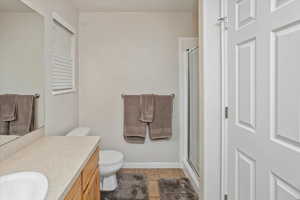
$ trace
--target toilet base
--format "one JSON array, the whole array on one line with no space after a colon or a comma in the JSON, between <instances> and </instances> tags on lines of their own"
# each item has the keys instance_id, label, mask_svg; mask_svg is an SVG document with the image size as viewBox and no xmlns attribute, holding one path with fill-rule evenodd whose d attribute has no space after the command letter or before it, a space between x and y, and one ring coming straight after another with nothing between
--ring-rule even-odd
<instances>
[{"instance_id":1,"label":"toilet base","mask_svg":"<svg viewBox=\"0 0 300 200\"><path fill-rule=\"evenodd\" d=\"M113 175L106 177L101 177L100 186L100 190L103 191L113 191L118 187L118 183L117 178L115 173L114 175Z\"/></svg>"}]
</instances>

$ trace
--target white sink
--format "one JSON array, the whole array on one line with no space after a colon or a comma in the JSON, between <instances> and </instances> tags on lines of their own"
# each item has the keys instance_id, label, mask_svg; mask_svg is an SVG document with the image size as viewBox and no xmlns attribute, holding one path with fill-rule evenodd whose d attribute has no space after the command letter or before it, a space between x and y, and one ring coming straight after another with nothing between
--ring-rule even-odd
<instances>
[{"instance_id":1,"label":"white sink","mask_svg":"<svg viewBox=\"0 0 300 200\"><path fill-rule=\"evenodd\" d=\"M45 200L47 194L48 188L48 180L43 174L35 172L18 172L20 173L16 173L3 176L0 177L0 200Z\"/></svg>"}]
</instances>

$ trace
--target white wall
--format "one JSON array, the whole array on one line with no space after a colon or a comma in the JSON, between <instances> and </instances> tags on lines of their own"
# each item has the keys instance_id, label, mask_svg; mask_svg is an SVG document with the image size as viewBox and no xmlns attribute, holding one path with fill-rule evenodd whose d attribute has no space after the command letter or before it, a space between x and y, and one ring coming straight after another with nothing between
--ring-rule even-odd
<instances>
[{"instance_id":1,"label":"white wall","mask_svg":"<svg viewBox=\"0 0 300 200\"><path fill-rule=\"evenodd\" d=\"M79 22L80 71L79 120L80 126L88 126L92 128L93 135L98 135L102 136L103 149L115 149L124 152L126 157L126 162L179 162L179 153L178 104L178 86L179 82L178 63L178 37L191 37L196 36L197 29L193 24L193 14L185 12L179 13L153 13L117 12L111 13L107 12L99 13L81 13ZM168 94L175 93L177 96L175 100L173 136L170 141L158 142L153 142L148 139L145 144L141 145L129 144L124 141L123 136L123 103L121 97L121 93L126 94L155 93L162 94Z\"/></svg>"},{"instance_id":2,"label":"white wall","mask_svg":"<svg viewBox=\"0 0 300 200\"><path fill-rule=\"evenodd\" d=\"M44 88L45 86L43 61L44 57L43 51L44 49L44 23L43 19L39 14L32 12L0 12L0 19L0 43L0 94L4 94L8 93L13 94L21 94L32 95L36 93L40 94L40 98L36 100L36 127L40 127L44 125Z\"/></svg>"},{"instance_id":3,"label":"white wall","mask_svg":"<svg viewBox=\"0 0 300 200\"><path fill-rule=\"evenodd\" d=\"M51 89L50 85L51 81L51 52L54 35L52 31L52 27L53 23L51 18L52 12L56 12L66 20L70 24L77 30L78 24L78 11L72 3L72 1L66 0L20 0L25 2L34 8L42 12L45 17L44 19L45 21L45 63L46 85L45 118L46 128L46 135L64 135L68 131L78 126L78 91L74 93L67 94L55 96L51 95ZM78 87L78 63L76 60L76 84Z\"/></svg>"}]
</instances>

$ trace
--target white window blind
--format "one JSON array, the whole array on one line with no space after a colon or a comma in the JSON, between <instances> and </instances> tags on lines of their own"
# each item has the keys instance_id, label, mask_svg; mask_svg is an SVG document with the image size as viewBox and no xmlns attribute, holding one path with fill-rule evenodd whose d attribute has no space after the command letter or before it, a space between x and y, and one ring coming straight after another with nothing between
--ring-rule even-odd
<instances>
[{"instance_id":1,"label":"white window blind","mask_svg":"<svg viewBox=\"0 0 300 200\"><path fill-rule=\"evenodd\" d=\"M54 13L53 16L53 27L54 39L52 45L53 45L52 66L52 79L51 86L53 94L63 94L63 93L75 91L75 33L72 27L61 18L61 17Z\"/></svg>"},{"instance_id":2,"label":"white window blind","mask_svg":"<svg viewBox=\"0 0 300 200\"><path fill-rule=\"evenodd\" d=\"M52 90L55 91L70 90L74 89L74 80L73 73L74 75L73 68L73 60L67 57L62 57L55 55L53 57L52 82Z\"/></svg>"}]
</instances>

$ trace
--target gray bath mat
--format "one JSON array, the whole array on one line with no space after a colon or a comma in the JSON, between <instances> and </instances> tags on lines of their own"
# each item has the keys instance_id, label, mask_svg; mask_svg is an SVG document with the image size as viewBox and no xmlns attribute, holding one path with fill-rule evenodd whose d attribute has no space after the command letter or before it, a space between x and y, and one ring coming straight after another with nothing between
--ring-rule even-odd
<instances>
[{"instance_id":1,"label":"gray bath mat","mask_svg":"<svg viewBox=\"0 0 300 200\"><path fill-rule=\"evenodd\" d=\"M148 195L147 180L145 176L140 174L119 174L117 175L119 186L115 191L111 192L102 192L101 195L101 199L104 200L148 200Z\"/></svg>"},{"instance_id":2,"label":"gray bath mat","mask_svg":"<svg viewBox=\"0 0 300 200\"><path fill-rule=\"evenodd\" d=\"M181 178L177 179L160 179L159 182L160 196L160 200L198 200L198 195L193 188L190 182L187 178Z\"/></svg>"}]
</instances>

